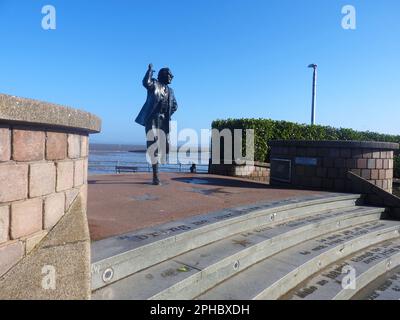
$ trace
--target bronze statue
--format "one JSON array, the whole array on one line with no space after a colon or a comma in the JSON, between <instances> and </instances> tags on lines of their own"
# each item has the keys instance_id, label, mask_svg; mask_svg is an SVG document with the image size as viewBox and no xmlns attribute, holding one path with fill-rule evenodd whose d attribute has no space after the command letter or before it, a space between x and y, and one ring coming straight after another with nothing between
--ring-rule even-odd
<instances>
[{"instance_id":1,"label":"bronze statue","mask_svg":"<svg viewBox=\"0 0 400 320\"><path fill-rule=\"evenodd\" d=\"M158 174L159 158L160 153L165 157L169 152L169 141L168 137L170 132L170 123L171 117L177 110L178 106L172 89L168 85L172 82L173 76L169 68L164 68L159 71L158 78L157 80L153 78L154 71L152 63L150 64L143 80L143 85L147 90L147 100L135 121L139 124L145 127L145 129L147 140L147 147L148 153L152 160L153 176L153 185L161 185ZM155 144L157 144L154 154L149 154L150 148ZM166 141L159 141L163 139Z\"/></svg>"}]
</instances>

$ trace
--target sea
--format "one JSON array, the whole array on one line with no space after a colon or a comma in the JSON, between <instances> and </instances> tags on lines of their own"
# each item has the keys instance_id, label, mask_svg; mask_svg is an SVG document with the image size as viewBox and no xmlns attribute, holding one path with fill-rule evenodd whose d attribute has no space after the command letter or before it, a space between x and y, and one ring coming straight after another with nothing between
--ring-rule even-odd
<instances>
[{"instance_id":1,"label":"sea","mask_svg":"<svg viewBox=\"0 0 400 320\"><path fill-rule=\"evenodd\" d=\"M90 144L89 161L89 175L116 174L116 166L136 167L137 172L151 172L151 165L147 162L145 146L135 145L101 144ZM190 172L190 168L194 162L198 173L208 173L208 160L210 157L210 152L207 150L199 150L198 152L184 153L174 150L170 153L169 158L170 160L168 164L160 165L160 172Z\"/></svg>"}]
</instances>

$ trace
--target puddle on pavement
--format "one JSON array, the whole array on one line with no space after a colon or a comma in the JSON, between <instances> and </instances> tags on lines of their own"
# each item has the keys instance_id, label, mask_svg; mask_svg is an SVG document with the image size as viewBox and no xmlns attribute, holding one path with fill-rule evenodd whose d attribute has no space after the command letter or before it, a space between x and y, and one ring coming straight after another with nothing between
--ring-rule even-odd
<instances>
[{"instance_id":1,"label":"puddle on pavement","mask_svg":"<svg viewBox=\"0 0 400 320\"><path fill-rule=\"evenodd\" d=\"M183 182L192 184L199 185L210 184L210 181L205 179L199 179L195 178L193 179L182 179Z\"/></svg>"},{"instance_id":2,"label":"puddle on pavement","mask_svg":"<svg viewBox=\"0 0 400 320\"><path fill-rule=\"evenodd\" d=\"M133 200L138 201L152 201L160 199L156 196L150 194L146 194L144 195L139 196L135 197L132 197Z\"/></svg>"},{"instance_id":3,"label":"puddle on pavement","mask_svg":"<svg viewBox=\"0 0 400 320\"><path fill-rule=\"evenodd\" d=\"M201 189L193 188L189 191L192 192L197 193L208 196L218 194L231 194L230 192L224 191L220 189Z\"/></svg>"}]
</instances>

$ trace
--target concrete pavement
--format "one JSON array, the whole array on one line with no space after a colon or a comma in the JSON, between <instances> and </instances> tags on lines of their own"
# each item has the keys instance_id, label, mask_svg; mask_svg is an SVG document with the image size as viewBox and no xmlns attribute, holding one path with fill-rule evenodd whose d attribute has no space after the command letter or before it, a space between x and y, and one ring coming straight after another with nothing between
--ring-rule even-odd
<instances>
[{"instance_id":1,"label":"concrete pavement","mask_svg":"<svg viewBox=\"0 0 400 320\"><path fill-rule=\"evenodd\" d=\"M89 176L88 213L89 225L92 241L98 240L142 229L193 216L254 203L285 199L295 197L325 193L320 191L300 190L272 188L266 184L236 178L203 174L167 173L161 173L161 178L164 183L159 187L150 185L151 176L147 173L136 173L138 174Z\"/></svg>"}]
</instances>

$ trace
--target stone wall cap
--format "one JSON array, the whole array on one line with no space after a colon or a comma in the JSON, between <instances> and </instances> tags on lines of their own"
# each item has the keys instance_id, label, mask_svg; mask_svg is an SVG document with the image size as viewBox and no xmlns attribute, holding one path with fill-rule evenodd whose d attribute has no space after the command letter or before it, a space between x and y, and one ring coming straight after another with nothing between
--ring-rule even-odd
<instances>
[{"instance_id":1,"label":"stone wall cap","mask_svg":"<svg viewBox=\"0 0 400 320\"><path fill-rule=\"evenodd\" d=\"M400 147L399 143L384 142L368 141L356 141L334 140L323 140L318 141L304 140L276 140L268 142L269 146L294 147L302 147L325 148L356 148L375 149L394 150L398 150Z\"/></svg>"},{"instance_id":2,"label":"stone wall cap","mask_svg":"<svg viewBox=\"0 0 400 320\"><path fill-rule=\"evenodd\" d=\"M55 127L56 128L70 129L90 133L99 133L101 130L101 119L93 114L83 111L55 104L3 94L0 94L0 123L11 123L38 126L45 126L51 128Z\"/></svg>"}]
</instances>

